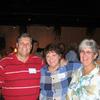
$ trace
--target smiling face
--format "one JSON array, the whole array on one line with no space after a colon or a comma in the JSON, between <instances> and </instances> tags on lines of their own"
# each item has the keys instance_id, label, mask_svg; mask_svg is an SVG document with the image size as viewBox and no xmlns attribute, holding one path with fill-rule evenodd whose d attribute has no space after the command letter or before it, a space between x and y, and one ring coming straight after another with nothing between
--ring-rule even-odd
<instances>
[{"instance_id":1,"label":"smiling face","mask_svg":"<svg viewBox=\"0 0 100 100\"><path fill-rule=\"evenodd\" d=\"M21 38L20 38L17 44L16 45L16 46L18 50L18 56L24 58L28 57L30 53L32 46L31 41L29 37L23 37Z\"/></svg>"},{"instance_id":2,"label":"smiling face","mask_svg":"<svg viewBox=\"0 0 100 100\"><path fill-rule=\"evenodd\" d=\"M59 61L60 63L61 56L59 55L54 51L49 51L46 55L46 60L49 66L53 68L57 68L55 67L59 66Z\"/></svg>"},{"instance_id":3,"label":"smiling face","mask_svg":"<svg viewBox=\"0 0 100 100\"><path fill-rule=\"evenodd\" d=\"M86 67L87 66L91 66L96 58L97 54L96 53L92 51L93 50L89 48L85 48L81 50L80 53L80 60L84 67L85 66Z\"/></svg>"},{"instance_id":4,"label":"smiling face","mask_svg":"<svg viewBox=\"0 0 100 100\"><path fill-rule=\"evenodd\" d=\"M81 42L79 46L80 58L80 60L84 67L92 68L90 67L92 66L93 67L94 66L94 62L96 59L98 55L98 46L95 40L91 39L85 39L82 41Z\"/></svg>"}]
</instances>

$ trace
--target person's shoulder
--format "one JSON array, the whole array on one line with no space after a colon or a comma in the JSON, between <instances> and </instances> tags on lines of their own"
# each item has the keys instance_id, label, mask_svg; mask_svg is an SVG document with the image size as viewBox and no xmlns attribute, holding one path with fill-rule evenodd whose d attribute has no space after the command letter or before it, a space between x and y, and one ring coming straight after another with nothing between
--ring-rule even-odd
<instances>
[{"instance_id":1,"label":"person's shoulder","mask_svg":"<svg viewBox=\"0 0 100 100\"><path fill-rule=\"evenodd\" d=\"M35 55L30 55L31 58L35 60L42 61L44 60L39 56Z\"/></svg>"},{"instance_id":2,"label":"person's shoulder","mask_svg":"<svg viewBox=\"0 0 100 100\"><path fill-rule=\"evenodd\" d=\"M46 65L45 65L41 68L41 72L44 72L48 70L48 66Z\"/></svg>"},{"instance_id":3,"label":"person's shoulder","mask_svg":"<svg viewBox=\"0 0 100 100\"><path fill-rule=\"evenodd\" d=\"M42 68L45 64L44 60L40 57L36 55L30 55L30 61L34 62L36 64L41 65Z\"/></svg>"},{"instance_id":4,"label":"person's shoulder","mask_svg":"<svg viewBox=\"0 0 100 100\"><path fill-rule=\"evenodd\" d=\"M81 63L79 62L73 62L73 66L77 66L75 65L80 66L81 66Z\"/></svg>"},{"instance_id":5,"label":"person's shoulder","mask_svg":"<svg viewBox=\"0 0 100 100\"><path fill-rule=\"evenodd\" d=\"M4 58L0 59L0 66L3 66L4 67L12 63L13 61L14 63L14 56L5 56L7 57L2 57Z\"/></svg>"},{"instance_id":6,"label":"person's shoulder","mask_svg":"<svg viewBox=\"0 0 100 100\"><path fill-rule=\"evenodd\" d=\"M81 67L81 63L79 62L70 62L69 61L68 66L74 68L72 69L77 69Z\"/></svg>"},{"instance_id":7,"label":"person's shoulder","mask_svg":"<svg viewBox=\"0 0 100 100\"><path fill-rule=\"evenodd\" d=\"M12 60L14 57L14 55L12 55L8 56L10 55L6 56L1 59L0 58L0 62Z\"/></svg>"},{"instance_id":8,"label":"person's shoulder","mask_svg":"<svg viewBox=\"0 0 100 100\"><path fill-rule=\"evenodd\" d=\"M75 66L77 65L80 66L82 64L79 62L70 62L67 64Z\"/></svg>"},{"instance_id":9,"label":"person's shoulder","mask_svg":"<svg viewBox=\"0 0 100 100\"><path fill-rule=\"evenodd\" d=\"M29 55L34 58L38 58L41 59L41 57L37 55L33 54Z\"/></svg>"}]
</instances>

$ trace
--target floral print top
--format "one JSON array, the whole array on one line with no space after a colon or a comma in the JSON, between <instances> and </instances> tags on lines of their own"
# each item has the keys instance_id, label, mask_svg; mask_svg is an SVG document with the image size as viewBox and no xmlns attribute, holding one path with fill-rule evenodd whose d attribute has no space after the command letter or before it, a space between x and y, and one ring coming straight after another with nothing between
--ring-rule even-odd
<instances>
[{"instance_id":1,"label":"floral print top","mask_svg":"<svg viewBox=\"0 0 100 100\"><path fill-rule=\"evenodd\" d=\"M72 81L71 82L68 89L68 93L66 99L67 100L100 100L100 72L99 74L100 69L98 65L96 64L95 70L94 68L88 75L83 76L82 73L83 67L81 67L76 71L73 73Z\"/></svg>"}]
</instances>

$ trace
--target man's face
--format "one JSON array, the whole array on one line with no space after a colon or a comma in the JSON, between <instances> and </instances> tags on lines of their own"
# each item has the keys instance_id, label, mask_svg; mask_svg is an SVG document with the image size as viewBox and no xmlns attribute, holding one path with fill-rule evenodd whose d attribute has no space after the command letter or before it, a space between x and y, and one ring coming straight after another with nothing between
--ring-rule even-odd
<instances>
[{"instance_id":1,"label":"man's face","mask_svg":"<svg viewBox=\"0 0 100 100\"><path fill-rule=\"evenodd\" d=\"M21 37L16 45L18 50L18 55L22 57L26 57L29 56L32 46L30 38L26 37L22 37L22 39Z\"/></svg>"}]
</instances>

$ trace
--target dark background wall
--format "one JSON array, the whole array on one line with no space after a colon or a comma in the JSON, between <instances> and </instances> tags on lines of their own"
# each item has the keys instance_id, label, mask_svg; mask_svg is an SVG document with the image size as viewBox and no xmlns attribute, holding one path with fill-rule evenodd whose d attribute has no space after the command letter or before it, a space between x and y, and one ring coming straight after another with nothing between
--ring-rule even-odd
<instances>
[{"instance_id":1,"label":"dark background wall","mask_svg":"<svg viewBox=\"0 0 100 100\"><path fill-rule=\"evenodd\" d=\"M55 42L64 42L66 45L66 47L70 45L71 43L75 43L79 44L80 41L85 38L91 38L95 39L98 43L99 45L100 43L100 28L97 28L94 30L93 31L94 33L91 32L93 30L90 31L89 32L91 33L88 33L87 28L85 27L68 27L62 26L61 29L60 33L56 33L55 28L53 26L49 26L48 28L48 26L30 25L31 26L27 26L27 32L31 34L34 39L39 41L40 45L40 47L45 47L48 43ZM0 40L2 41L6 41L3 44L4 44L3 47L4 45L6 49L10 47L10 46L15 47L16 42L16 38L20 33L20 27L18 26L7 26L3 25L5 26L0 26L0 37L3 37L4 40ZM3 42L0 42L1 47L2 45L2 43Z\"/></svg>"}]
</instances>

